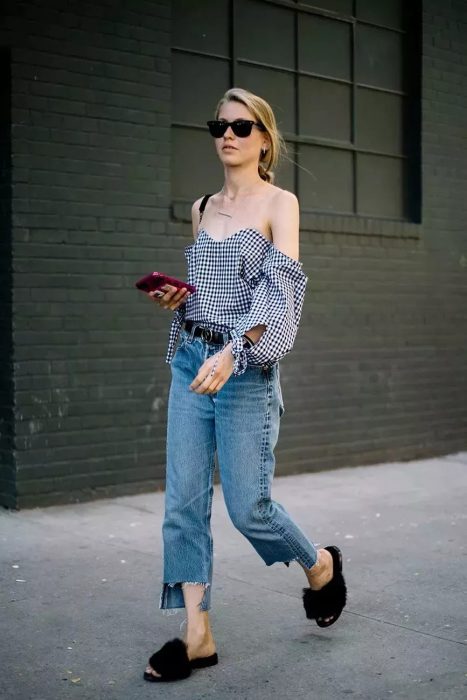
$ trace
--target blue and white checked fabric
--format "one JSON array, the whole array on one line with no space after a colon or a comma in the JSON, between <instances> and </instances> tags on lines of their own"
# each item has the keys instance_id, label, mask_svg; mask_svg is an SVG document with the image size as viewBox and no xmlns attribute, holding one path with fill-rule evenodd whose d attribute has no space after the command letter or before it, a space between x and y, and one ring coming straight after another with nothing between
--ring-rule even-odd
<instances>
[{"instance_id":1,"label":"blue and white checked fabric","mask_svg":"<svg viewBox=\"0 0 467 700\"><path fill-rule=\"evenodd\" d=\"M189 297L186 303L175 310L170 330L166 362L170 363L174 354L176 343L183 321L189 319L218 331L230 331L234 361L233 375L241 375L249 365L260 366L272 366L292 349L299 325L308 278L303 271L301 262L287 256L268 240L255 228L243 228L221 241L214 240L203 227L199 232L196 242L183 249L188 265L187 281L196 286L197 291ZM258 342L251 348L243 348L242 334L259 324L265 324L266 328Z\"/></svg>"}]
</instances>

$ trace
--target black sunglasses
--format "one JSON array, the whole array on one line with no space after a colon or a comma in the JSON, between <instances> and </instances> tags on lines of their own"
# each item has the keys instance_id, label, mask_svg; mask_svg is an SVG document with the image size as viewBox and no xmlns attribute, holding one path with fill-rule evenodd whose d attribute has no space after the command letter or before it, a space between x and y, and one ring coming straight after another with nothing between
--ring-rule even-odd
<instances>
[{"instance_id":1,"label":"black sunglasses","mask_svg":"<svg viewBox=\"0 0 467 700\"><path fill-rule=\"evenodd\" d=\"M244 138L250 136L253 125L256 125L260 130L265 131L265 127L261 123L251 120L241 119L237 119L231 122L223 120L211 120L206 122L208 126L210 134L215 138L219 138L223 136L229 126L231 126L233 133L238 137Z\"/></svg>"}]
</instances>

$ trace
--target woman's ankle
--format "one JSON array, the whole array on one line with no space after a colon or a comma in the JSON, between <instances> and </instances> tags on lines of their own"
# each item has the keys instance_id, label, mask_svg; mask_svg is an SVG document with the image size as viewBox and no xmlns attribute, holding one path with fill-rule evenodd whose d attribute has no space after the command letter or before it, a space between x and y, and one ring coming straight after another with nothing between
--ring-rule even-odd
<instances>
[{"instance_id":1,"label":"woman's ankle","mask_svg":"<svg viewBox=\"0 0 467 700\"><path fill-rule=\"evenodd\" d=\"M210 628L187 628L185 636L185 642L188 648L188 654L190 658L201 656L208 656L216 652L216 647L214 639Z\"/></svg>"},{"instance_id":2,"label":"woman's ankle","mask_svg":"<svg viewBox=\"0 0 467 700\"><path fill-rule=\"evenodd\" d=\"M333 560L330 552L324 549L320 549L318 552L318 556L317 560L311 569L306 569L305 571L311 588L317 590L323 586L331 580L333 573Z\"/></svg>"},{"instance_id":3,"label":"woman's ankle","mask_svg":"<svg viewBox=\"0 0 467 700\"><path fill-rule=\"evenodd\" d=\"M209 617L207 610L192 616L188 616L186 631L187 638L197 640L208 639L212 638L212 634Z\"/></svg>"}]
</instances>

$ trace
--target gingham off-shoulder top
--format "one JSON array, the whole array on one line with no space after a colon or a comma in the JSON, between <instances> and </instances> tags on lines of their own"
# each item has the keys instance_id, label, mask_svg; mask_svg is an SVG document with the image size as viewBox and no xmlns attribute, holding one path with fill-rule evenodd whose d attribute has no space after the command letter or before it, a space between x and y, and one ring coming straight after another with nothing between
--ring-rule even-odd
<instances>
[{"instance_id":1,"label":"gingham off-shoulder top","mask_svg":"<svg viewBox=\"0 0 467 700\"><path fill-rule=\"evenodd\" d=\"M272 366L292 349L299 325L308 278L302 268L302 263L286 255L254 228L243 228L221 241L213 239L205 229L200 228L196 242L184 248L188 266L187 282L196 286L197 291L190 296L186 302L175 310L170 330L166 362L170 363L175 352L175 346L183 321L189 319L219 331L230 331L234 360L233 375L242 375L248 366ZM250 348L243 348L242 334L259 324L265 324L266 328L259 340Z\"/></svg>"}]
</instances>

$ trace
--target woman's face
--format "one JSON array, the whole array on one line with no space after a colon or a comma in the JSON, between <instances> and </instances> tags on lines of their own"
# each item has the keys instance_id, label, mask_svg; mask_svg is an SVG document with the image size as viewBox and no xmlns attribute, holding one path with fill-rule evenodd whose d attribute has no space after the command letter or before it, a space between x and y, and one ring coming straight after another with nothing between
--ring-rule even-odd
<instances>
[{"instance_id":1,"label":"woman's face","mask_svg":"<svg viewBox=\"0 0 467 700\"><path fill-rule=\"evenodd\" d=\"M252 163L257 167L260 155L261 148L268 148L269 143L267 133L254 125L250 135L246 137L237 137L233 132L230 125L223 136L219 138L215 138L216 151L221 161L226 165L235 165L239 164ZM229 122L239 119L244 119L258 121L245 105L234 101L230 101L221 106L218 116L218 120L225 120Z\"/></svg>"}]
</instances>

